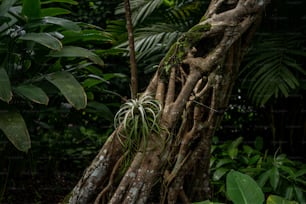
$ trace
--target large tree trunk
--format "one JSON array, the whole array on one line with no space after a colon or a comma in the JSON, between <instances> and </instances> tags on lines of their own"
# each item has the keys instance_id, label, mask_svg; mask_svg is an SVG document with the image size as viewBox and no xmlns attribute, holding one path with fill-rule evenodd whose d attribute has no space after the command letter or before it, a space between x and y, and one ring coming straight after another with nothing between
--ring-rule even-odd
<instances>
[{"instance_id":1,"label":"large tree trunk","mask_svg":"<svg viewBox=\"0 0 306 204\"><path fill-rule=\"evenodd\" d=\"M73 190L68 203L124 203L128 204L135 203L187 203L206 199L212 197L209 182L209 168L211 139L222 118L223 114L227 107L229 99L238 71L241 60L260 19L263 10L269 0L212 0L207 11L200 22L178 39L161 62L159 68L145 91L143 95L152 95L162 103L162 112L159 123L163 130L158 136L155 132L149 136L147 148L136 153L129 167L123 174L122 161L126 157L120 140L117 133L121 131L121 127L117 128L104 145Z\"/></svg>"}]
</instances>

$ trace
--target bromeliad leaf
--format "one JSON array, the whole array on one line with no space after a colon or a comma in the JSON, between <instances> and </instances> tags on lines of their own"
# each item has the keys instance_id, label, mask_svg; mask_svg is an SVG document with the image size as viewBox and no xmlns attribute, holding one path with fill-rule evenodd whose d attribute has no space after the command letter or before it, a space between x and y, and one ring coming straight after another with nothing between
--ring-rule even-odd
<instances>
[{"instance_id":1,"label":"bromeliad leaf","mask_svg":"<svg viewBox=\"0 0 306 204\"><path fill-rule=\"evenodd\" d=\"M31 85L24 85L18 86L15 90L16 93L23 96L36 103L47 105L48 105L49 99L45 92L40 88L36 86L29 84Z\"/></svg>"},{"instance_id":2,"label":"bromeliad leaf","mask_svg":"<svg viewBox=\"0 0 306 204\"><path fill-rule=\"evenodd\" d=\"M64 46L63 49L57 52L52 52L54 53L49 54L49 56L56 57L82 57L90 59L93 62L99 65L103 66L104 64L101 58L91 51L87 49L81 47L71 46Z\"/></svg>"},{"instance_id":3,"label":"bromeliad leaf","mask_svg":"<svg viewBox=\"0 0 306 204\"><path fill-rule=\"evenodd\" d=\"M77 109L82 109L86 107L87 103L87 97L85 92L83 88L79 83L73 76L73 75L67 72L63 71L64 72L57 72L47 75L46 78L47 80L58 88L70 104Z\"/></svg>"},{"instance_id":4,"label":"bromeliad leaf","mask_svg":"<svg viewBox=\"0 0 306 204\"><path fill-rule=\"evenodd\" d=\"M24 35L18 38L22 40L27 40L35 42L40 44L53 50L61 50L62 46L62 43L56 38L51 35L52 34L46 33L28 33Z\"/></svg>"},{"instance_id":5,"label":"bromeliad leaf","mask_svg":"<svg viewBox=\"0 0 306 204\"><path fill-rule=\"evenodd\" d=\"M13 111L4 111L6 112L1 112L0 117L0 128L11 142L17 149L21 151L26 152L31 148L31 143L29 134L25 123L22 116L17 112Z\"/></svg>"},{"instance_id":6,"label":"bromeliad leaf","mask_svg":"<svg viewBox=\"0 0 306 204\"><path fill-rule=\"evenodd\" d=\"M9 77L5 69L0 67L0 99L8 103L12 98L11 86Z\"/></svg>"}]
</instances>

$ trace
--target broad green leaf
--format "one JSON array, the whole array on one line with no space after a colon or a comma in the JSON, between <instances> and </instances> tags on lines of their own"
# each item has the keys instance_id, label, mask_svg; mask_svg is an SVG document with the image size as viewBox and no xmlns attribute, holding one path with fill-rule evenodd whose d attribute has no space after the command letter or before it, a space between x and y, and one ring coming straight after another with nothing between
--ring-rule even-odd
<instances>
[{"instance_id":1,"label":"broad green leaf","mask_svg":"<svg viewBox=\"0 0 306 204\"><path fill-rule=\"evenodd\" d=\"M63 18L48 16L42 18L42 23L47 24L52 24L60 26L68 30L73 30L78 31L82 29L77 25L77 23Z\"/></svg>"},{"instance_id":2,"label":"broad green leaf","mask_svg":"<svg viewBox=\"0 0 306 204\"><path fill-rule=\"evenodd\" d=\"M270 195L267 199L267 202L265 203L270 204L298 204L297 202L293 201L289 201L282 197L274 195Z\"/></svg>"},{"instance_id":3,"label":"broad green leaf","mask_svg":"<svg viewBox=\"0 0 306 204\"><path fill-rule=\"evenodd\" d=\"M42 17L49 16L54 16L66 14L70 14L71 12L69 10L61 8L43 8L45 9L41 9L41 15Z\"/></svg>"},{"instance_id":4,"label":"broad green leaf","mask_svg":"<svg viewBox=\"0 0 306 204\"><path fill-rule=\"evenodd\" d=\"M26 16L31 20L32 19L36 19L41 17L41 12L40 8L41 8L40 4L40 0L23 0L22 10L22 14Z\"/></svg>"},{"instance_id":5,"label":"broad green leaf","mask_svg":"<svg viewBox=\"0 0 306 204\"><path fill-rule=\"evenodd\" d=\"M0 99L8 103L12 98L12 94L10 80L5 69L0 67Z\"/></svg>"},{"instance_id":6,"label":"broad green leaf","mask_svg":"<svg viewBox=\"0 0 306 204\"><path fill-rule=\"evenodd\" d=\"M82 57L90 59L93 62L99 65L103 66L104 64L101 58L91 51L87 49L81 47L69 46L64 46L63 49L57 52L53 52L49 54L49 56L56 57Z\"/></svg>"},{"instance_id":7,"label":"broad green leaf","mask_svg":"<svg viewBox=\"0 0 306 204\"><path fill-rule=\"evenodd\" d=\"M27 152L31 147L30 135L29 134L25 123L22 116L17 112L13 111L2 111L0 115L0 128L15 147L19 150L25 152Z\"/></svg>"},{"instance_id":8,"label":"broad green leaf","mask_svg":"<svg viewBox=\"0 0 306 204\"><path fill-rule=\"evenodd\" d=\"M18 38L22 40L27 40L35 42L47 47L53 50L61 50L62 46L62 43L56 38L51 35L52 34L46 33L28 33L24 35Z\"/></svg>"},{"instance_id":9,"label":"broad green leaf","mask_svg":"<svg viewBox=\"0 0 306 204\"><path fill-rule=\"evenodd\" d=\"M49 99L45 92L40 88L36 86L29 84L31 85L22 85L15 88L15 92L18 94L23 96L36 103L47 105L49 100Z\"/></svg>"},{"instance_id":10,"label":"broad green leaf","mask_svg":"<svg viewBox=\"0 0 306 204\"><path fill-rule=\"evenodd\" d=\"M87 103L87 97L85 92L83 88L79 83L73 76L73 75L67 72L63 71L64 72L57 72L47 75L46 78L47 80L58 88L70 104L77 109L82 109L86 107Z\"/></svg>"},{"instance_id":11,"label":"broad green leaf","mask_svg":"<svg viewBox=\"0 0 306 204\"><path fill-rule=\"evenodd\" d=\"M227 175L226 181L227 193L231 201L235 204L254 204L254 201L256 201L256 204L260 204L264 202L264 195L262 191L254 180L249 176L233 170L231 170Z\"/></svg>"}]
</instances>

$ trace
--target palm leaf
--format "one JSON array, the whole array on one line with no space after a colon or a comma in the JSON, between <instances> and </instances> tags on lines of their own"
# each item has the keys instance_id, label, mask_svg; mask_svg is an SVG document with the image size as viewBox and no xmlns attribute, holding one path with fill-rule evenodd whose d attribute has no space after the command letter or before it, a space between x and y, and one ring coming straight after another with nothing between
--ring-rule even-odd
<instances>
[{"instance_id":1,"label":"palm leaf","mask_svg":"<svg viewBox=\"0 0 306 204\"><path fill-rule=\"evenodd\" d=\"M135 26L140 23L141 23L158 8L163 2L163 0L131 0L130 2L132 13L132 22L134 26ZM125 12L124 9L124 3L120 3L115 12L117 14L122 14Z\"/></svg>"},{"instance_id":2,"label":"palm leaf","mask_svg":"<svg viewBox=\"0 0 306 204\"><path fill-rule=\"evenodd\" d=\"M239 76L243 76L242 87L248 88L248 97L257 105L263 105L268 102L272 97L277 98L280 96L288 97L292 91L298 88L300 84L299 81L299 77L301 74L305 76L306 72L298 62L298 59L306 55L305 51L301 49L301 45L304 40L301 36L295 35L280 35L264 34L252 48L245 58L246 63Z\"/></svg>"}]
</instances>

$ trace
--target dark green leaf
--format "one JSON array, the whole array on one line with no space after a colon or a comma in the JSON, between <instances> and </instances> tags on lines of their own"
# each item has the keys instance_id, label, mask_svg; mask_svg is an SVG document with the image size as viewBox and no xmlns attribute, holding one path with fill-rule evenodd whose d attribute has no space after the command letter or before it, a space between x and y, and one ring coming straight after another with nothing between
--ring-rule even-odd
<instances>
[{"instance_id":1,"label":"dark green leaf","mask_svg":"<svg viewBox=\"0 0 306 204\"><path fill-rule=\"evenodd\" d=\"M22 14L26 16L31 20L32 19L36 19L41 17L40 0L25 0L21 1L23 2L22 10Z\"/></svg>"},{"instance_id":2,"label":"dark green leaf","mask_svg":"<svg viewBox=\"0 0 306 204\"><path fill-rule=\"evenodd\" d=\"M57 52L53 52L48 56L57 57L82 57L90 59L90 60L99 65L103 66L104 64L101 58L91 51L87 49L81 47L69 46L64 46L63 49Z\"/></svg>"},{"instance_id":3,"label":"dark green leaf","mask_svg":"<svg viewBox=\"0 0 306 204\"><path fill-rule=\"evenodd\" d=\"M16 148L21 151L26 152L31 148L31 143L29 134L25 123L22 116L18 113L14 111L2 111L0 115L0 128Z\"/></svg>"},{"instance_id":4,"label":"dark green leaf","mask_svg":"<svg viewBox=\"0 0 306 204\"><path fill-rule=\"evenodd\" d=\"M234 204L254 204L254 201L256 201L256 204L260 204L264 202L264 195L262 191L254 180L249 176L233 170L231 170L227 175L226 181L227 191L227 195L229 196L230 200L234 202Z\"/></svg>"},{"instance_id":5,"label":"dark green leaf","mask_svg":"<svg viewBox=\"0 0 306 204\"><path fill-rule=\"evenodd\" d=\"M270 176L271 172L271 170L269 170L265 172L260 175L257 181L258 185L262 188L264 187Z\"/></svg>"},{"instance_id":6,"label":"dark green leaf","mask_svg":"<svg viewBox=\"0 0 306 204\"><path fill-rule=\"evenodd\" d=\"M7 74L6 70L4 68L0 67L0 99L8 103L12 98L12 94L10 80L8 75Z\"/></svg>"},{"instance_id":7,"label":"dark green leaf","mask_svg":"<svg viewBox=\"0 0 306 204\"><path fill-rule=\"evenodd\" d=\"M220 159L216 165L216 168L218 168L226 164L227 164L235 162L231 159Z\"/></svg>"},{"instance_id":8,"label":"dark green leaf","mask_svg":"<svg viewBox=\"0 0 306 204\"><path fill-rule=\"evenodd\" d=\"M238 138L231 143L228 147L228 154L232 160L233 159L236 158L236 157L238 153L238 148L236 148L240 145L243 140L243 139L244 138L240 137Z\"/></svg>"},{"instance_id":9,"label":"dark green leaf","mask_svg":"<svg viewBox=\"0 0 306 204\"><path fill-rule=\"evenodd\" d=\"M77 25L78 24L74 22L63 18L54 17L50 16L47 16L42 18L42 23L47 24L52 24L60 26L68 30L72 30L79 31L82 29Z\"/></svg>"},{"instance_id":10,"label":"dark green leaf","mask_svg":"<svg viewBox=\"0 0 306 204\"><path fill-rule=\"evenodd\" d=\"M22 85L15 88L15 92L18 94L23 96L36 103L47 105L49 100L49 99L45 92L40 88L36 86L32 85Z\"/></svg>"},{"instance_id":11,"label":"dark green leaf","mask_svg":"<svg viewBox=\"0 0 306 204\"><path fill-rule=\"evenodd\" d=\"M288 199L292 199L293 195L293 189L294 191L293 186L288 186L286 189L285 193L285 197Z\"/></svg>"},{"instance_id":12,"label":"dark green leaf","mask_svg":"<svg viewBox=\"0 0 306 204\"><path fill-rule=\"evenodd\" d=\"M87 107L92 109L97 114L103 115L104 119L108 120L109 121L113 121L114 115L112 112L105 104L94 101L92 101L88 103Z\"/></svg>"},{"instance_id":13,"label":"dark green leaf","mask_svg":"<svg viewBox=\"0 0 306 204\"><path fill-rule=\"evenodd\" d=\"M112 41L111 35L107 33L102 31L96 30L83 30L81 31L63 31L62 33L65 37L63 41L63 43L70 43L83 41L84 42L92 41L96 43L111 43Z\"/></svg>"},{"instance_id":14,"label":"dark green leaf","mask_svg":"<svg viewBox=\"0 0 306 204\"><path fill-rule=\"evenodd\" d=\"M279 177L280 177L278 168L274 167L273 167L270 172L270 183L273 189L274 189L275 191L278 186L279 181Z\"/></svg>"},{"instance_id":15,"label":"dark green leaf","mask_svg":"<svg viewBox=\"0 0 306 204\"><path fill-rule=\"evenodd\" d=\"M56 16L66 14L70 14L71 12L69 10L61 8L43 8L45 9L41 9L41 15L42 17L49 16Z\"/></svg>"},{"instance_id":16,"label":"dark green leaf","mask_svg":"<svg viewBox=\"0 0 306 204\"><path fill-rule=\"evenodd\" d=\"M213 174L213 180L215 181L219 181L229 170L228 168L218 168Z\"/></svg>"},{"instance_id":17,"label":"dark green leaf","mask_svg":"<svg viewBox=\"0 0 306 204\"><path fill-rule=\"evenodd\" d=\"M82 84L84 88L90 88L101 83L103 83L103 81L98 79L96 79L88 78L87 80L86 78Z\"/></svg>"},{"instance_id":18,"label":"dark green leaf","mask_svg":"<svg viewBox=\"0 0 306 204\"><path fill-rule=\"evenodd\" d=\"M294 191L295 189L296 196L298 199L299 203L303 204L301 203L306 203L305 192L305 188L303 191L300 187L294 186Z\"/></svg>"},{"instance_id":19,"label":"dark green leaf","mask_svg":"<svg viewBox=\"0 0 306 204\"><path fill-rule=\"evenodd\" d=\"M62 48L62 43L56 38L51 35L52 34L46 33L28 33L24 35L18 38L22 40L27 40L35 42L47 47L53 50L61 50Z\"/></svg>"},{"instance_id":20,"label":"dark green leaf","mask_svg":"<svg viewBox=\"0 0 306 204\"><path fill-rule=\"evenodd\" d=\"M73 75L67 72L63 71L64 72L57 72L50 74L46 76L46 79L58 88L70 104L77 109L82 109L86 107L87 103L87 97L85 92L83 88L79 83L73 76Z\"/></svg>"}]
</instances>

